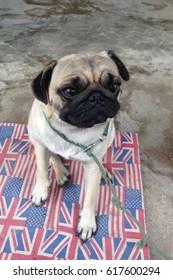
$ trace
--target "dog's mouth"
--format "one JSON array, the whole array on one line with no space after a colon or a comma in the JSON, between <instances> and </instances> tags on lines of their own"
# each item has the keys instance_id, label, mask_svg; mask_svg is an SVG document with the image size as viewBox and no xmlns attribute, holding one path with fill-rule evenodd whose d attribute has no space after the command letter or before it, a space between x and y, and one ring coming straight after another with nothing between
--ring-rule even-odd
<instances>
[{"instance_id":1,"label":"dog's mouth","mask_svg":"<svg viewBox=\"0 0 173 280\"><path fill-rule=\"evenodd\" d=\"M70 106L66 105L61 111L60 114L60 118L64 121L74 126L80 127L87 128L94 126L96 124L104 123L109 118L114 118L120 108L120 106L117 100L115 99L113 100L106 97L102 98L101 98L97 96L97 101L95 96L91 98L76 104L74 106Z\"/></svg>"},{"instance_id":2,"label":"dog's mouth","mask_svg":"<svg viewBox=\"0 0 173 280\"><path fill-rule=\"evenodd\" d=\"M100 112L100 110L96 109L85 112L84 112L79 115L73 115L69 114L68 117L68 119L69 123L78 127L91 127L96 124L103 123L107 120L108 116L105 115Z\"/></svg>"}]
</instances>

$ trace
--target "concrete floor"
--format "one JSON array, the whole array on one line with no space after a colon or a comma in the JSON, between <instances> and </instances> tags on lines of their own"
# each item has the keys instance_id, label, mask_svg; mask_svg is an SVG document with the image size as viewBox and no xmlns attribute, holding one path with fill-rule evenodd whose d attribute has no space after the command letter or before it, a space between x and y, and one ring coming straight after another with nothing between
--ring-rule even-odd
<instances>
[{"instance_id":1,"label":"concrete floor","mask_svg":"<svg viewBox=\"0 0 173 280\"><path fill-rule=\"evenodd\" d=\"M169 0L130 0L126 1L110 0L106 1L83 0L24 0L0 0L0 7L0 121L7 122L27 123L28 115L33 99L30 88L30 82L35 75L48 61L73 52L86 51L114 50L123 60L131 73L131 80L125 84L121 100L122 107L117 122L118 129L138 132L140 145L141 165L144 190L144 196L148 237L151 242L173 258L173 163L170 159L173 154L173 112L172 108L173 100L173 84L172 80L173 66L172 52L173 48L173 2ZM151 259L161 259L156 253L151 252Z\"/></svg>"}]
</instances>

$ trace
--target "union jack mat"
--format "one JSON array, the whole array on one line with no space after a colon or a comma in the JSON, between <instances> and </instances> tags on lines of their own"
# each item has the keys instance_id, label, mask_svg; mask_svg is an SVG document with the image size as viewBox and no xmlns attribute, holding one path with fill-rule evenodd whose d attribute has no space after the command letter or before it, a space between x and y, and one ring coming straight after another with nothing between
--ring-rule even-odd
<instances>
[{"instance_id":1,"label":"union jack mat","mask_svg":"<svg viewBox=\"0 0 173 280\"><path fill-rule=\"evenodd\" d=\"M105 259L110 260L139 260L149 259L149 251L147 247L139 249L136 244L142 237L138 228L131 219L113 205L111 201L112 195L110 188L101 181L97 204L97 215L96 217L98 228L96 235L83 244L75 234L80 209L84 198L83 166L80 163L64 159L63 163L72 175L72 182L65 188L59 188L55 180L55 174L51 167L48 168L49 175L51 183L49 198L44 206L36 207L32 205L30 198L36 175L36 164L34 152L34 148L29 141L27 127L26 125L18 124L1 123L0 126L0 259L11 259L16 260L25 259L54 260L52 259L77 260ZM128 132L116 132L115 139L113 145L109 148L104 158L103 163L105 167L114 178L114 186L121 201L123 206L131 212L145 228L145 222L143 198L143 192L140 168L137 134Z\"/></svg>"}]
</instances>

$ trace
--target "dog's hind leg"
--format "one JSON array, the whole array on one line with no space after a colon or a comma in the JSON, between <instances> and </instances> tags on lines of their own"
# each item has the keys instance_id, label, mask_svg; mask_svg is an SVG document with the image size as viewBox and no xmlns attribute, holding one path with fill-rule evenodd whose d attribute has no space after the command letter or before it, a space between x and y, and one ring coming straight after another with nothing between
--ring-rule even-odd
<instances>
[{"instance_id":1,"label":"dog's hind leg","mask_svg":"<svg viewBox=\"0 0 173 280\"><path fill-rule=\"evenodd\" d=\"M54 154L52 154L50 158L50 163L52 166L54 170L56 175L56 179L59 187L61 187L66 186L69 182L71 178L71 176L67 169L66 169L62 163L62 162L59 156Z\"/></svg>"}]
</instances>

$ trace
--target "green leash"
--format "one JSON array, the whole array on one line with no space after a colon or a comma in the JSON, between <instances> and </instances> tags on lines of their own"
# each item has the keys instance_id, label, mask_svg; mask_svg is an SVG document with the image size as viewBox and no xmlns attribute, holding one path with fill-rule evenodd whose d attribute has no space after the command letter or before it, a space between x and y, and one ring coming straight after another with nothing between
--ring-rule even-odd
<instances>
[{"instance_id":1,"label":"green leash","mask_svg":"<svg viewBox=\"0 0 173 280\"><path fill-rule=\"evenodd\" d=\"M147 246L165 259L167 260L171 260L171 258L159 249L151 244L147 239L147 236L143 227L139 222L127 209L123 207L121 201L119 201L116 190L114 187L112 179L109 176L108 172L106 172L104 168L98 159L92 151L92 148L99 143L104 141L106 138L108 134L109 126L110 122L107 122L106 126L103 133L102 137L100 138L95 142L88 146L81 144L75 142L66 137L63 133L53 127L49 122L44 112L43 113L43 114L48 124L53 131L57 134L64 140L69 143L74 145L82 149L89 157L93 158L93 159L99 168L100 171L105 181L110 187L113 195L112 199L112 203L119 209L120 209L128 216L133 220L138 227L143 237L144 238L137 242L137 247L140 249L145 248L143 247Z\"/></svg>"}]
</instances>

